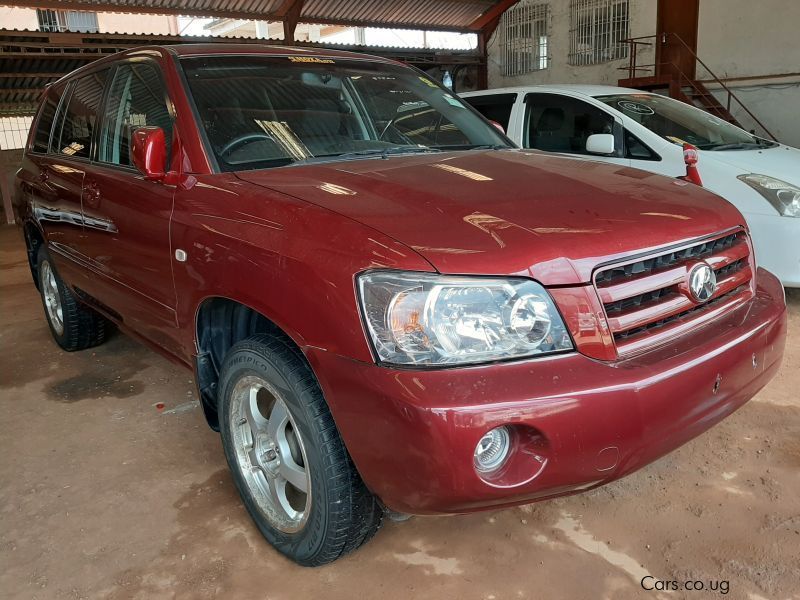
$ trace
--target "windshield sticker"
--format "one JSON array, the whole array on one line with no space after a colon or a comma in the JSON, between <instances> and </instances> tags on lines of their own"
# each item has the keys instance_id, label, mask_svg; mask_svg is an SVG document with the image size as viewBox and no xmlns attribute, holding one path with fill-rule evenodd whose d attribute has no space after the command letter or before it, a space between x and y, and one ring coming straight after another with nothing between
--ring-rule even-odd
<instances>
[{"instance_id":1,"label":"windshield sticker","mask_svg":"<svg viewBox=\"0 0 800 600\"><path fill-rule=\"evenodd\" d=\"M308 63L335 64L334 59L313 57L299 56L290 56L286 58L288 58L291 62L302 63Z\"/></svg>"},{"instance_id":2,"label":"windshield sticker","mask_svg":"<svg viewBox=\"0 0 800 600\"><path fill-rule=\"evenodd\" d=\"M422 82L430 87L437 89L440 87L436 84L436 83L429 79L425 77L420 76L419 78Z\"/></svg>"},{"instance_id":3,"label":"windshield sticker","mask_svg":"<svg viewBox=\"0 0 800 600\"><path fill-rule=\"evenodd\" d=\"M650 115L655 114L655 111L651 108L643 104L635 102L627 101L619 101L618 106L624 111L632 113L639 115Z\"/></svg>"},{"instance_id":4,"label":"windshield sticker","mask_svg":"<svg viewBox=\"0 0 800 600\"><path fill-rule=\"evenodd\" d=\"M447 95L442 96L446 102L451 105L458 108L464 108L461 102L460 102L455 98L451 96Z\"/></svg>"}]
</instances>

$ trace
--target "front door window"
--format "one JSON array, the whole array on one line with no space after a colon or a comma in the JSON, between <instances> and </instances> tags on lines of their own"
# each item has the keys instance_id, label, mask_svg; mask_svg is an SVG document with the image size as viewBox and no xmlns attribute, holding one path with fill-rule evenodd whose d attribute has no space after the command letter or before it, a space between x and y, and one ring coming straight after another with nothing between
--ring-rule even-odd
<instances>
[{"instance_id":1,"label":"front door window","mask_svg":"<svg viewBox=\"0 0 800 600\"><path fill-rule=\"evenodd\" d=\"M586 142L591 134L615 134L614 118L606 112L579 99L555 94L529 94L526 98L526 119L524 147L546 151L576 154L589 154L586 150Z\"/></svg>"},{"instance_id":2,"label":"front door window","mask_svg":"<svg viewBox=\"0 0 800 600\"><path fill-rule=\"evenodd\" d=\"M116 71L110 88L106 112L107 117L100 137L99 161L126 166L133 166L130 150L130 143L133 131L139 127L156 126L164 130L166 142L169 150L172 138L172 118L168 109L166 92L156 66L149 63L131 63L121 65Z\"/></svg>"}]
</instances>

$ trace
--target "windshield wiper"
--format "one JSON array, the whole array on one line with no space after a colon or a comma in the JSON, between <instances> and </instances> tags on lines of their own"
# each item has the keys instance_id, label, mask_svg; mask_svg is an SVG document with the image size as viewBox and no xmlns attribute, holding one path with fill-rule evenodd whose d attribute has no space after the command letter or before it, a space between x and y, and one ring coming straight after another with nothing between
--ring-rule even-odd
<instances>
[{"instance_id":1,"label":"windshield wiper","mask_svg":"<svg viewBox=\"0 0 800 600\"><path fill-rule=\"evenodd\" d=\"M699 149L704 150L716 151L737 150L745 150L771 147L770 144L763 142L740 142L738 143L715 144L699 146Z\"/></svg>"},{"instance_id":2,"label":"windshield wiper","mask_svg":"<svg viewBox=\"0 0 800 600\"><path fill-rule=\"evenodd\" d=\"M452 151L475 150L501 150L512 149L512 146L505 144L466 144L464 145L440 146L436 146L436 148L442 151Z\"/></svg>"},{"instance_id":3,"label":"windshield wiper","mask_svg":"<svg viewBox=\"0 0 800 600\"><path fill-rule=\"evenodd\" d=\"M386 158L391 155L426 153L437 153L441 151L435 148L419 146L391 146L384 148L376 148L325 155L318 155L305 160L303 162L315 161L315 159L328 160L339 160L356 159L365 157L378 156L382 158Z\"/></svg>"}]
</instances>

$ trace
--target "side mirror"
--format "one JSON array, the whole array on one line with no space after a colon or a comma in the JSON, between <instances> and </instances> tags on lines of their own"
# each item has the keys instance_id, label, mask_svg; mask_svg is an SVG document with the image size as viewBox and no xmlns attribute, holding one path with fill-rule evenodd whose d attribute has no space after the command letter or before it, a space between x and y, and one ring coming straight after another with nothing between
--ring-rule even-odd
<instances>
[{"instance_id":1,"label":"side mirror","mask_svg":"<svg viewBox=\"0 0 800 600\"><path fill-rule=\"evenodd\" d=\"M590 153L608 155L614 154L615 150L615 139L613 134L594 134L589 136L586 142L586 151Z\"/></svg>"},{"instance_id":2,"label":"side mirror","mask_svg":"<svg viewBox=\"0 0 800 600\"><path fill-rule=\"evenodd\" d=\"M160 181L164 179L165 174L167 150L164 131L160 127L149 126L135 129L131 140L131 150L132 160L136 168L144 175L145 179L153 181Z\"/></svg>"},{"instance_id":3,"label":"side mirror","mask_svg":"<svg viewBox=\"0 0 800 600\"><path fill-rule=\"evenodd\" d=\"M490 123L502 133L505 134L506 132L503 126L498 122L493 120L489 120Z\"/></svg>"}]
</instances>

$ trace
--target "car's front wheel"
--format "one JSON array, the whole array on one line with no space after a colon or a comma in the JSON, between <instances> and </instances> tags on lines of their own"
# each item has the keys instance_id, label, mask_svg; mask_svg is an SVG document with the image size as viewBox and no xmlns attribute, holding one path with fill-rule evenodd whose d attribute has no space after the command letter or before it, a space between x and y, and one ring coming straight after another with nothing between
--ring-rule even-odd
<instances>
[{"instance_id":1,"label":"car's front wheel","mask_svg":"<svg viewBox=\"0 0 800 600\"><path fill-rule=\"evenodd\" d=\"M237 343L226 356L219 381L219 411L223 446L236 486L249 513L266 539L282 553L302 565L315 566L328 563L357 548L373 536L381 524L382 510L361 480L343 444L313 373L297 349L282 337L259 335Z\"/></svg>"}]
</instances>

